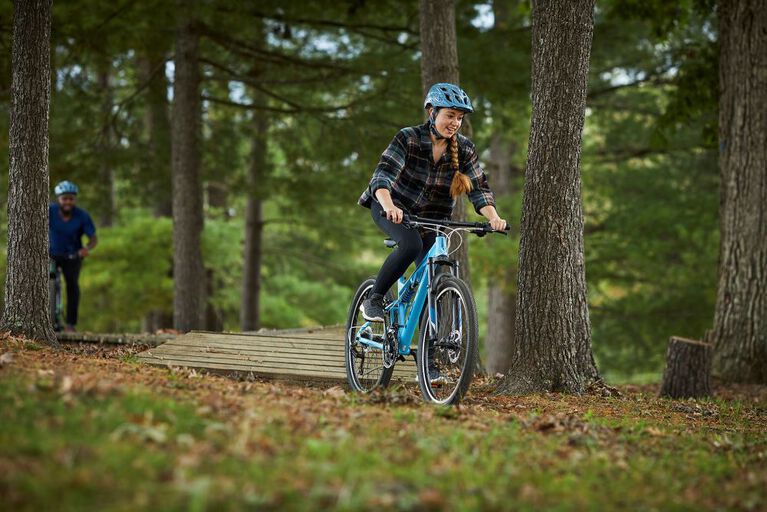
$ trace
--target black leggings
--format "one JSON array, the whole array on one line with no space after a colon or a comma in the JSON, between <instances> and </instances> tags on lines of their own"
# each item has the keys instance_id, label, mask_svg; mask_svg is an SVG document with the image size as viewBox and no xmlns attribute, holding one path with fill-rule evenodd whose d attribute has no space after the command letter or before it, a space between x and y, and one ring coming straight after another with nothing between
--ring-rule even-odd
<instances>
[{"instance_id":1,"label":"black leggings","mask_svg":"<svg viewBox=\"0 0 767 512\"><path fill-rule=\"evenodd\" d=\"M371 214L376 225L390 237L398 243L397 248L392 251L386 259L377 275L376 281L371 293L379 293L384 295L389 289L404 273L411 263L415 261L417 267L435 242L436 233L429 231L422 237L418 230L406 228L401 224L397 224L380 215L383 209L377 201L373 200L371 206Z\"/></svg>"},{"instance_id":2,"label":"black leggings","mask_svg":"<svg viewBox=\"0 0 767 512\"><path fill-rule=\"evenodd\" d=\"M63 257L53 257L57 264L61 268L66 284L66 294L67 298L66 309L66 322L68 325L75 326L78 320L78 309L80 292L79 283L79 277L82 259L78 258L70 259Z\"/></svg>"}]
</instances>

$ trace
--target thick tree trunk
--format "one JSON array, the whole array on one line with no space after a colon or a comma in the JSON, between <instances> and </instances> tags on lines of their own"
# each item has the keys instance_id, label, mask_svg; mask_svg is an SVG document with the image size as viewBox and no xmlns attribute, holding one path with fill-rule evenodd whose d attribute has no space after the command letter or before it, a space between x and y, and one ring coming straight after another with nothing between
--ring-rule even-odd
<instances>
[{"instance_id":1,"label":"thick tree trunk","mask_svg":"<svg viewBox=\"0 0 767 512\"><path fill-rule=\"evenodd\" d=\"M198 64L198 36L195 31L193 20L189 15L192 2L181 2L181 14L176 36L172 155L173 170L174 268L174 327L181 332L201 328L203 324L205 280L201 250L201 233L203 228L202 193L200 178L200 123L201 111L199 87L200 83Z\"/></svg>"},{"instance_id":2,"label":"thick tree trunk","mask_svg":"<svg viewBox=\"0 0 767 512\"><path fill-rule=\"evenodd\" d=\"M676 337L670 337L666 359L666 366L659 396L674 398L696 398L711 396L710 376L711 354L711 345L703 342Z\"/></svg>"},{"instance_id":3,"label":"thick tree trunk","mask_svg":"<svg viewBox=\"0 0 767 512\"><path fill-rule=\"evenodd\" d=\"M516 266L504 265L500 279L491 279L488 284L488 317L486 347L486 365L488 374L493 376L499 373L504 374L509 370L511 362L516 310L516 294L513 290L516 276ZM497 199L512 194L512 168L510 159L513 146L496 133L491 140L490 150L489 173L492 177L494 190Z\"/></svg>"},{"instance_id":4,"label":"thick tree trunk","mask_svg":"<svg viewBox=\"0 0 767 512\"><path fill-rule=\"evenodd\" d=\"M455 6L453 0L420 0L421 73L423 98L434 83L445 82L459 85L459 67L455 18ZM468 257L469 236L465 234L463 243L452 256L459 262L461 278L471 287L471 275ZM456 220L465 220L467 210L465 196L457 201L452 218ZM471 127L467 116L462 127L463 133L470 137Z\"/></svg>"},{"instance_id":5,"label":"thick tree trunk","mask_svg":"<svg viewBox=\"0 0 767 512\"><path fill-rule=\"evenodd\" d=\"M570 2L536 1L533 6L532 55L532 117L521 226L516 332L512 366L500 390L509 393L527 393L545 391L582 392L598 375L591 348L591 330L587 301L583 246L583 220L579 164L594 13L594 0L578 0Z\"/></svg>"},{"instance_id":6,"label":"thick tree trunk","mask_svg":"<svg viewBox=\"0 0 767 512\"><path fill-rule=\"evenodd\" d=\"M48 162L49 140L48 134L50 99L50 38L51 0L15 0L14 5L12 47L12 74L9 140L8 225L8 245L4 308L1 329L58 346L49 313L48 264L48 215L49 175Z\"/></svg>"},{"instance_id":7,"label":"thick tree trunk","mask_svg":"<svg viewBox=\"0 0 767 512\"><path fill-rule=\"evenodd\" d=\"M712 340L715 346L713 364L714 374L725 381L767 383L767 3L763 0L724 0L718 3L720 39L720 109L719 126L720 148L720 232L719 279Z\"/></svg>"},{"instance_id":8,"label":"thick tree trunk","mask_svg":"<svg viewBox=\"0 0 767 512\"><path fill-rule=\"evenodd\" d=\"M259 185L265 173L267 162L266 156L267 144L268 120L266 112L254 111L253 115L254 129L250 169L248 176L248 193L246 215L243 280L241 315L241 327L243 331L252 331L260 328L259 301L261 286L262 240L263 231L262 200Z\"/></svg>"}]
</instances>

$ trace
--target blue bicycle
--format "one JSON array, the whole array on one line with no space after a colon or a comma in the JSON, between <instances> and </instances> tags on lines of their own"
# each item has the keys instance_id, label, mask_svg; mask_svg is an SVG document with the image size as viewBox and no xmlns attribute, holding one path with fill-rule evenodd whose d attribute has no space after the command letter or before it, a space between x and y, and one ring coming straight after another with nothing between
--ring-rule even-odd
<instances>
[{"instance_id":1,"label":"blue bicycle","mask_svg":"<svg viewBox=\"0 0 767 512\"><path fill-rule=\"evenodd\" d=\"M362 282L355 293L348 315L345 340L345 361L348 383L353 391L368 392L376 388L389 386L396 361L404 361L406 356L411 355L415 358L419 386L425 401L440 404L455 404L463 397L470 385L478 352L478 319L475 301L469 288L459 277L458 262L450 259L448 249L452 237L457 236L459 240L452 253L461 245L463 231L482 236L494 232L506 234L492 229L488 223L460 222L422 218L405 214L402 225L411 228L420 227L438 232L435 243L416 269L407 279L403 276L398 280L396 298L390 290L384 298L385 322L371 322L364 319L359 308L372 289L375 279L371 277ZM417 348L411 350L411 342L418 328L419 334ZM396 247L396 242L388 239L384 242L390 248Z\"/></svg>"}]
</instances>

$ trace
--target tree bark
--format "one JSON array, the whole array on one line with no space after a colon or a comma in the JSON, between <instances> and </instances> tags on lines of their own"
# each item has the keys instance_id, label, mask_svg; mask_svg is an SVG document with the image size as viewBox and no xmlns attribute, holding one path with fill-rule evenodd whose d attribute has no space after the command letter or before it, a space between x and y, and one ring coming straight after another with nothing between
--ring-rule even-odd
<instances>
[{"instance_id":1,"label":"tree bark","mask_svg":"<svg viewBox=\"0 0 767 512\"><path fill-rule=\"evenodd\" d=\"M143 163L142 178L147 184L146 199L155 217L172 217L171 140L171 132L167 94L167 80L165 74L165 53L157 41L148 41L137 61L137 70L140 84L146 84L146 107L144 117L144 125L147 138L147 149ZM173 327L173 311L152 310L144 318L143 331L153 332ZM172 276L172 261L170 271Z\"/></svg>"},{"instance_id":2,"label":"tree bark","mask_svg":"<svg viewBox=\"0 0 767 512\"><path fill-rule=\"evenodd\" d=\"M214 268L206 267L205 271L207 280L204 328L209 331L222 331L224 327L224 315L222 311L216 307L212 300L220 286L216 278L216 274ZM229 218L227 211L228 205L228 190L225 183L216 181L206 181L205 186L205 191L207 198L208 213L213 210L222 211L225 221Z\"/></svg>"},{"instance_id":3,"label":"tree bark","mask_svg":"<svg viewBox=\"0 0 767 512\"><path fill-rule=\"evenodd\" d=\"M454 0L420 0L421 76L423 98L434 83L447 82L459 85L459 67L455 18L455 7ZM468 256L469 237L465 234L463 243L453 255L454 259L459 262L460 276L471 288L471 275ZM461 221L466 220L466 197L457 199L452 218ZM471 127L467 116L462 127L463 133L471 137Z\"/></svg>"},{"instance_id":4,"label":"tree bark","mask_svg":"<svg viewBox=\"0 0 767 512\"><path fill-rule=\"evenodd\" d=\"M710 376L711 356L711 345L703 342L676 337L670 337L666 359L667 364L664 374L660 392L660 396L675 398L696 398L711 396Z\"/></svg>"},{"instance_id":5,"label":"tree bark","mask_svg":"<svg viewBox=\"0 0 767 512\"><path fill-rule=\"evenodd\" d=\"M712 338L714 345L713 371L716 376L727 382L767 383L767 3L763 0L722 0L718 5L720 40L720 103L719 126L720 148L720 230L719 277Z\"/></svg>"},{"instance_id":6,"label":"tree bark","mask_svg":"<svg viewBox=\"0 0 767 512\"><path fill-rule=\"evenodd\" d=\"M101 121L101 129L96 150L99 157L99 167L102 209L100 222L101 226L108 227L113 225L116 210L115 199L115 184L113 164L113 142L112 117L113 99L111 79L111 63L108 57L104 57L99 61L98 72L98 80L100 92L102 96Z\"/></svg>"},{"instance_id":7,"label":"tree bark","mask_svg":"<svg viewBox=\"0 0 767 512\"><path fill-rule=\"evenodd\" d=\"M201 115L200 94L200 80L198 64L198 37L191 14L193 2L180 2L180 17L177 28L176 39L172 149L173 198L174 284L174 325L177 330L184 331L201 328L203 324L205 279L201 250L201 235L203 227L202 202L202 191L200 177L200 155L199 151Z\"/></svg>"},{"instance_id":8,"label":"tree bark","mask_svg":"<svg viewBox=\"0 0 767 512\"><path fill-rule=\"evenodd\" d=\"M537 1L533 3L532 52L532 117L522 212L516 319L516 337L511 368L500 388L502 392L518 394L544 391L583 392L590 382L599 378L591 348L591 330L587 301L583 246L583 220L579 163L594 15L594 0L576 0L571 2Z\"/></svg>"},{"instance_id":9,"label":"tree bark","mask_svg":"<svg viewBox=\"0 0 767 512\"><path fill-rule=\"evenodd\" d=\"M15 0L13 17L11 102L9 140L8 225L8 245L4 308L2 320L2 330L58 346L48 309L49 300L48 277L48 211L49 177L48 161L49 145L50 73L50 42L51 0Z\"/></svg>"},{"instance_id":10,"label":"tree bark","mask_svg":"<svg viewBox=\"0 0 767 512\"><path fill-rule=\"evenodd\" d=\"M255 110L253 114L253 124L254 130L252 144L251 162L248 177L248 194L246 212L243 281L241 313L241 327L243 331L254 331L260 327L259 300L261 285L262 245L263 225L261 192L259 186L264 176L267 163L267 154L268 119L266 112Z\"/></svg>"},{"instance_id":11,"label":"tree bark","mask_svg":"<svg viewBox=\"0 0 767 512\"><path fill-rule=\"evenodd\" d=\"M165 74L165 57L163 52L153 48L146 48L142 56L138 60L138 71L141 84L148 84L146 90L146 109L144 117L144 124L147 136L147 152L144 165L144 175L148 185L148 202L157 217L168 217L172 216L171 169L171 129L168 112L167 81Z\"/></svg>"},{"instance_id":12,"label":"tree bark","mask_svg":"<svg viewBox=\"0 0 767 512\"><path fill-rule=\"evenodd\" d=\"M486 367L489 375L504 374L509 370L511 363L516 311L516 294L513 290L517 267L506 264L502 271L501 278L491 280L488 284L488 315L486 347ZM510 160L513 149L513 145L503 139L501 135L497 133L491 136L489 170L493 180L493 186L497 199L512 194L512 177L513 171Z\"/></svg>"}]
</instances>

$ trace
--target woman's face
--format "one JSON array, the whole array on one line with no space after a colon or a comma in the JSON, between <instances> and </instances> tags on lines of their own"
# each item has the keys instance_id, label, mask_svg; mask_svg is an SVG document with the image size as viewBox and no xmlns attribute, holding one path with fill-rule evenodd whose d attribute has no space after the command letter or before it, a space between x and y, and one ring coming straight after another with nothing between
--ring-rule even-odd
<instances>
[{"instance_id":1,"label":"woman's face","mask_svg":"<svg viewBox=\"0 0 767 512\"><path fill-rule=\"evenodd\" d=\"M435 122L436 128L439 132L439 133L448 138L452 137L460 129L462 122L465 113L456 109L448 108L440 108L437 114Z\"/></svg>"}]
</instances>

